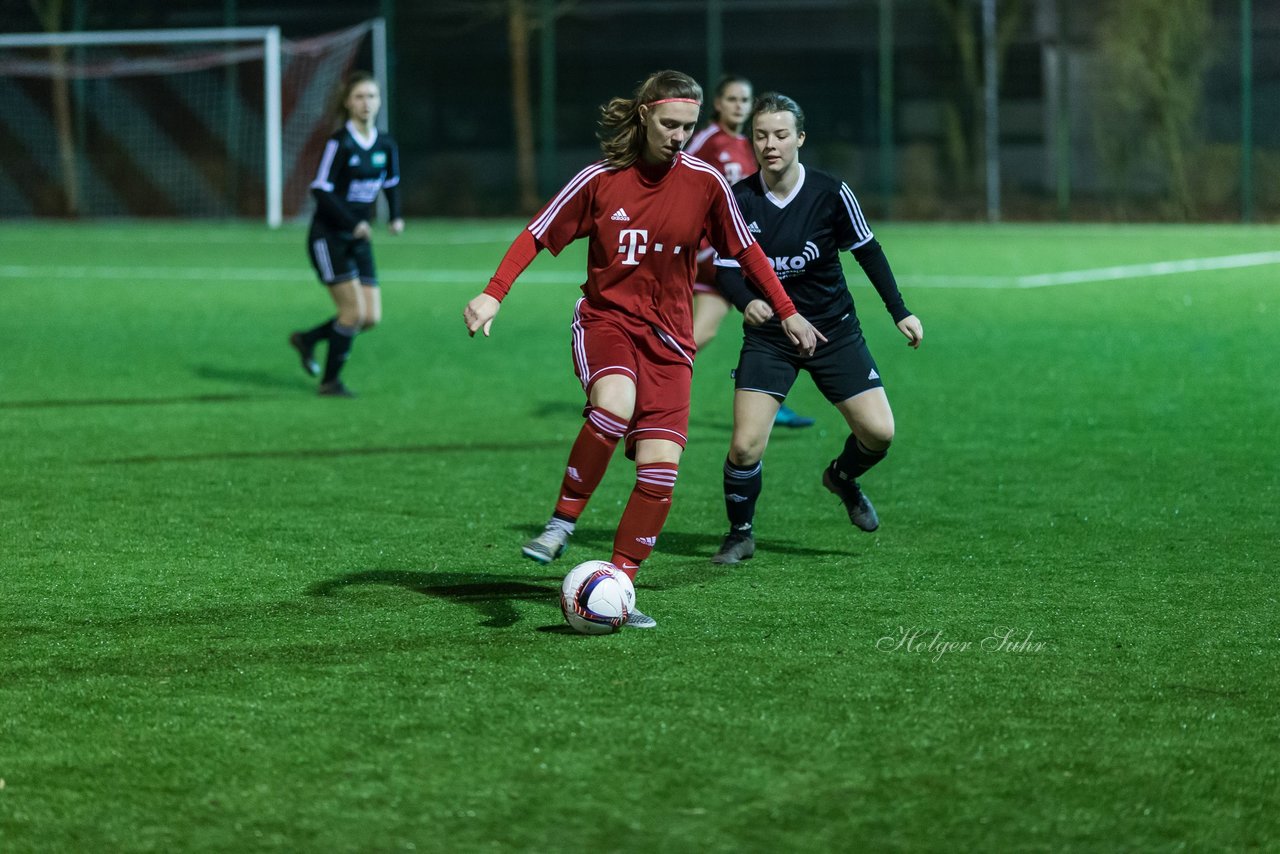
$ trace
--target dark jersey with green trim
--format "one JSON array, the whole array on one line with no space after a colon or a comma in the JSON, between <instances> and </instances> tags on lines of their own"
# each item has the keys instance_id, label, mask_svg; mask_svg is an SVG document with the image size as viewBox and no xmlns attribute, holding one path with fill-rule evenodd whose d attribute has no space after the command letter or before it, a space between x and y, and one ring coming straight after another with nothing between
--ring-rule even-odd
<instances>
[{"instance_id":1,"label":"dark jersey with green trim","mask_svg":"<svg viewBox=\"0 0 1280 854\"><path fill-rule=\"evenodd\" d=\"M801 164L800 180L788 199L778 199L768 189L760 172L733 185L735 198L749 229L760 244L797 310L825 335L855 310L838 253L853 250L871 242L874 237L851 190L839 179ZM736 261L718 257L717 282L739 309L758 296L747 284ZM776 316L761 327L748 327L749 331L771 332L785 336ZM750 295L744 302L733 292Z\"/></svg>"},{"instance_id":2,"label":"dark jersey with green trim","mask_svg":"<svg viewBox=\"0 0 1280 854\"><path fill-rule=\"evenodd\" d=\"M386 192L390 218L394 220L401 217L398 187L400 179L397 145L391 137L374 130L372 138L362 138L353 122L348 123L329 137L314 179L309 187L317 204L311 228L348 233L361 221L371 221L374 215L374 206L379 192Z\"/></svg>"}]
</instances>

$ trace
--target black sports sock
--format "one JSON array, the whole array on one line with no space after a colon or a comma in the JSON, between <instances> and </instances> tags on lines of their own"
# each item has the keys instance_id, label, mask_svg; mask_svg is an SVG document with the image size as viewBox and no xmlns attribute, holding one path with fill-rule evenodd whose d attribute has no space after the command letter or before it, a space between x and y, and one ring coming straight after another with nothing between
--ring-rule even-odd
<instances>
[{"instance_id":1,"label":"black sports sock","mask_svg":"<svg viewBox=\"0 0 1280 854\"><path fill-rule=\"evenodd\" d=\"M856 480L887 456L887 450L873 451L867 448L859 441L855 435L851 434L846 441L843 452L835 461L836 470L846 476L848 480Z\"/></svg>"},{"instance_id":2,"label":"black sports sock","mask_svg":"<svg viewBox=\"0 0 1280 854\"><path fill-rule=\"evenodd\" d=\"M757 501L762 490L762 462L758 462L753 466L746 468L740 468L725 459L723 485L726 509L732 531L751 533Z\"/></svg>"},{"instance_id":3,"label":"black sports sock","mask_svg":"<svg viewBox=\"0 0 1280 854\"><path fill-rule=\"evenodd\" d=\"M329 337L329 344L322 383L336 382L349 355L357 329L340 325L334 321Z\"/></svg>"},{"instance_id":4,"label":"black sports sock","mask_svg":"<svg viewBox=\"0 0 1280 854\"><path fill-rule=\"evenodd\" d=\"M336 316L327 320L315 327L305 332L301 336L304 344L309 348L314 348L320 341L328 338L333 327L337 320Z\"/></svg>"}]
</instances>

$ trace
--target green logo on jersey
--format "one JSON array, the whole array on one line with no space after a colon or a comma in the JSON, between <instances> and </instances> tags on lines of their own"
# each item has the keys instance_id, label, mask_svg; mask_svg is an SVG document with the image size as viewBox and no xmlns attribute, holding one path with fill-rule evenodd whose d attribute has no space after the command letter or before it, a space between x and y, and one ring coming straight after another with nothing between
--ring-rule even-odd
<instances>
[{"instance_id":1,"label":"green logo on jersey","mask_svg":"<svg viewBox=\"0 0 1280 854\"><path fill-rule=\"evenodd\" d=\"M374 167L383 167L386 163L386 156L385 152L379 151L374 151L371 156L371 162Z\"/></svg>"}]
</instances>

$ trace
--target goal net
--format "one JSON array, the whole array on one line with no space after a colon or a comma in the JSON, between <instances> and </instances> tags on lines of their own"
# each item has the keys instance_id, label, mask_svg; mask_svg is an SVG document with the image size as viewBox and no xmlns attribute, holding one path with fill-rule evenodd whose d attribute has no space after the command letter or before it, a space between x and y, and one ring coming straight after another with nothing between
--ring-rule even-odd
<instances>
[{"instance_id":1,"label":"goal net","mask_svg":"<svg viewBox=\"0 0 1280 854\"><path fill-rule=\"evenodd\" d=\"M325 140L338 124L333 101L340 82L366 47L385 93L385 33L380 19L301 41L284 40L276 27L13 35L0 35L0 217L261 217L274 226L309 209L308 186Z\"/></svg>"}]
</instances>

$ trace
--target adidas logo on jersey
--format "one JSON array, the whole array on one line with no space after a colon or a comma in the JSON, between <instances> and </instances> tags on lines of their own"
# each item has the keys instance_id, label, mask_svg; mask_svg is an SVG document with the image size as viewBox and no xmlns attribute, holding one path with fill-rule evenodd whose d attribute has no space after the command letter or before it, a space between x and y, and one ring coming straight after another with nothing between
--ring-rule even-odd
<instances>
[{"instance_id":1,"label":"adidas logo on jersey","mask_svg":"<svg viewBox=\"0 0 1280 854\"><path fill-rule=\"evenodd\" d=\"M873 380L878 379L881 377L874 368L870 372L868 376L868 380Z\"/></svg>"},{"instance_id":2,"label":"adidas logo on jersey","mask_svg":"<svg viewBox=\"0 0 1280 854\"><path fill-rule=\"evenodd\" d=\"M749 232L756 234L760 234L761 230L756 221L753 220L748 226Z\"/></svg>"},{"instance_id":3,"label":"adidas logo on jersey","mask_svg":"<svg viewBox=\"0 0 1280 854\"><path fill-rule=\"evenodd\" d=\"M612 214L611 221L630 222L630 218L622 207Z\"/></svg>"}]
</instances>

